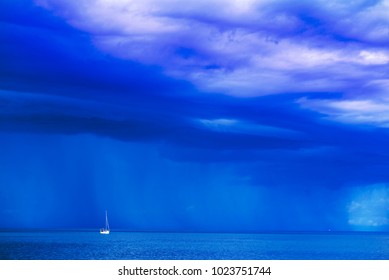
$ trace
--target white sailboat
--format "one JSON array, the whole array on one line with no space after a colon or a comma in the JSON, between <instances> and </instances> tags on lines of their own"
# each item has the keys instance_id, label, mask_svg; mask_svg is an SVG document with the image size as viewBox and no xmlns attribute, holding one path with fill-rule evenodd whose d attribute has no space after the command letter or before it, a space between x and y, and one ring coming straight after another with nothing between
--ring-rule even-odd
<instances>
[{"instance_id":1,"label":"white sailboat","mask_svg":"<svg viewBox=\"0 0 389 280\"><path fill-rule=\"evenodd\" d=\"M106 220L105 227L100 229L100 234L109 234L110 232L110 230L108 220L107 211L105 211L106 216Z\"/></svg>"}]
</instances>

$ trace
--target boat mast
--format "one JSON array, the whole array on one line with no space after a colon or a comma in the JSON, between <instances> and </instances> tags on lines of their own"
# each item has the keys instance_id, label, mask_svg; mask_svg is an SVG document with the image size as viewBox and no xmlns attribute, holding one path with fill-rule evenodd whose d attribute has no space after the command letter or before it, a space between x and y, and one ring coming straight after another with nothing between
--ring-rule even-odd
<instances>
[{"instance_id":1,"label":"boat mast","mask_svg":"<svg viewBox=\"0 0 389 280\"><path fill-rule=\"evenodd\" d=\"M107 210L105 211L106 213L106 230L109 230L109 225L108 221Z\"/></svg>"}]
</instances>

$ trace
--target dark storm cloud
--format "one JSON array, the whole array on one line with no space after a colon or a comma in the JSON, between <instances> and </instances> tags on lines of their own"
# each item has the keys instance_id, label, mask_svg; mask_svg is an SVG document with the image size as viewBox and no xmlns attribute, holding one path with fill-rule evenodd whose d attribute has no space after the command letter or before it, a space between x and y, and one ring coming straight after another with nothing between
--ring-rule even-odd
<instances>
[{"instance_id":1,"label":"dark storm cloud","mask_svg":"<svg viewBox=\"0 0 389 280\"><path fill-rule=\"evenodd\" d=\"M260 122L261 116L266 116L266 111L251 117L247 116L240 118L246 122L254 123L248 128L244 124L235 122L219 125L217 120L223 118L237 118L236 111L251 107L244 104L235 107L227 103L224 107L222 99L215 108L215 100L211 98L205 98L200 102L190 102L177 98L159 98L156 104L151 104L149 99L132 103L121 106L117 104L103 104L99 102L88 102L75 99L32 94L23 94L15 92L4 92L1 99L1 129L8 131L25 131L45 133L62 133L66 134L91 133L127 141L146 139L157 141L161 141L186 147L201 147L205 149L237 149L295 149L312 145L307 137L296 135L288 130L286 132L276 127L272 127L272 120L268 118L262 122L267 126L256 125L253 121ZM274 121L278 126L279 122L275 117ZM209 125L216 121L216 126Z\"/></svg>"},{"instance_id":2,"label":"dark storm cloud","mask_svg":"<svg viewBox=\"0 0 389 280\"><path fill-rule=\"evenodd\" d=\"M385 226L388 174L389 147L388 143L389 111L387 92L388 81L386 76L389 57L387 49L387 3L383 1L298 1L189 1L185 9L176 1L160 2L144 1L140 2L82 1L20 1L0 2L0 126L2 147L9 147L0 154L0 163L5 175L0 178L1 185L13 187L0 189L0 194L7 199L5 206L22 213L10 215L30 224L33 216L23 214L34 207L23 205L29 198L17 199L20 190L40 201L35 188L40 185L54 201L70 187L71 194L81 194L75 204L83 209L105 207L105 193L111 206L116 204L122 215L130 215L138 229L219 230L304 229L327 229L331 224L347 230L351 226ZM48 207L57 207L42 202L41 214ZM378 195L385 195L383 202L378 200ZM127 197L133 200L131 206L127 205ZM68 195L67 202L72 201L74 195ZM85 217L76 221L82 226ZM257 224L262 217L265 224Z\"/></svg>"}]
</instances>

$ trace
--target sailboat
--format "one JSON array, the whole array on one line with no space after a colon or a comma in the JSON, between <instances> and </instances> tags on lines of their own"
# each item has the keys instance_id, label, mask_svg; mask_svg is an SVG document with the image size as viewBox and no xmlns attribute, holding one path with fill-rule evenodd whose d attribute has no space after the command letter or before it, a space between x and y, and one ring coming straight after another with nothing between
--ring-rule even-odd
<instances>
[{"instance_id":1,"label":"sailboat","mask_svg":"<svg viewBox=\"0 0 389 280\"><path fill-rule=\"evenodd\" d=\"M107 211L105 211L106 220L105 225L105 227L100 229L100 234L109 234L110 232L110 230L108 220Z\"/></svg>"}]
</instances>

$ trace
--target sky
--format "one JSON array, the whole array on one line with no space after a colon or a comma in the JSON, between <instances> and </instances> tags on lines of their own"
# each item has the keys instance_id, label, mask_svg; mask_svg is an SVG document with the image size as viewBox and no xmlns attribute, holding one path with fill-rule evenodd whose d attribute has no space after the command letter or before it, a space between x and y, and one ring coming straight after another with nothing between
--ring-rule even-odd
<instances>
[{"instance_id":1,"label":"sky","mask_svg":"<svg viewBox=\"0 0 389 280\"><path fill-rule=\"evenodd\" d=\"M389 1L338 1L201 0L191 1L165 0L98 0L3 0L0 6L0 228L98 228L104 225L104 211L108 210L111 228L141 231L245 232L272 231L389 231Z\"/></svg>"}]
</instances>

